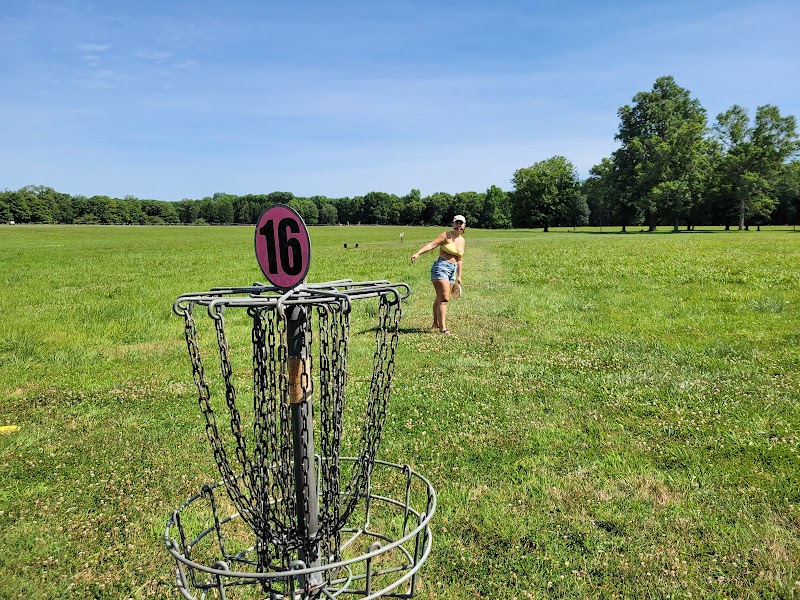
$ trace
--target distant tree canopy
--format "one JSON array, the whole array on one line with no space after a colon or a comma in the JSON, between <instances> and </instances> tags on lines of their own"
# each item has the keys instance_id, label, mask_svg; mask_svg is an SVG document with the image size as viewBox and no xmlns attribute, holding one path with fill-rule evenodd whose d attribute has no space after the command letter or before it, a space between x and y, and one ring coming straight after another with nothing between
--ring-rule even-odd
<instances>
[{"instance_id":1,"label":"distant tree canopy","mask_svg":"<svg viewBox=\"0 0 800 600\"><path fill-rule=\"evenodd\" d=\"M0 190L0 222L35 223L92 224L254 224L266 208L278 203L286 204L298 212L308 225L365 224L445 226L455 214L465 214L471 227L510 227L507 194L494 185L484 193L464 192L454 196L439 192L423 199L417 189L402 197L377 191L353 198L297 197L289 192L239 196L222 193L196 200L186 199L176 202L140 199L130 196L120 199L103 196L70 196L42 186L27 186L17 191Z\"/></svg>"},{"instance_id":2,"label":"distant tree canopy","mask_svg":"<svg viewBox=\"0 0 800 600\"><path fill-rule=\"evenodd\" d=\"M795 116L781 116L777 107L770 105L758 107L754 121L750 123L746 110L737 105L717 116L714 128L708 129L705 109L670 77L658 78L651 91L635 94L632 104L619 108L620 128L616 138L622 144L613 154L591 169L589 178L581 184L590 210L590 224L629 225L645 225L651 230L662 224L670 224L676 231L681 223L690 229L699 223L747 228L749 224L796 224L798 213L796 193L792 191L797 172L798 135Z\"/></svg>"},{"instance_id":3,"label":"distant tree canopy","mask_svg":"<svg viewBox=\"0 0 800 600\"><path fill-rule=\"evenodd\" d=\"M580 181L574 166L564 156L556 156L546 160L536 163L530 167L517 170L512 179L514 190L511 194L512 222L515 227L541 227L546 231L552 226L575 226L588 224L589 209L580 186Z\"/></svg>"},{"instance_id":4,"label":"distant tree canopy","mask_svg":"<svg viewBox=\"0 0 800 600\"><path fill-rule=\"evenodd\" d=\"M573 164L564 156L555 156L516 170L510 180L513 189L507 193L494 184L484 192L435 193L423 198L417 188L402 196L376 191L350 198L299 197L285 191L239 196L219 192L200 199L185 199L175 203L150 199L71 196L44 186L30 185L15 191L0 190L0 222L35 223L132 224L254 224L266 208L279 202L293 207L309 225L360 224L445 226L455 213L465 215L470 227L488 228L576 226L645 226L651 230L665 224L677 231L681 223L691 230L696 224L735 226L744 230L751 224L796 224L800 214L800 144L795 116L782 116L777 106L758 106L752 123L746 110L737 104L718 116L709 128L705 108L670 76L658 78L650 91L636 93L631 104L619 108L620 129L615 138L621 146L590 170L588 179L581 181Z\"/></svg>"},{"instance_id":5,"label":"distant tree canopy","mask_svg":"<svg viewBox=\"0 0 800 600\"><path fill-rule=\"evenodd\" d=\"M690 98L689 91L678 86L672 77L661 77L655 83L651 92L640 92L634 96L634 104L623 106L618 112L620 119L620 130L616 137L623 145L614 154L612 158L623 177L621 183L625 186L639 217L653 230L659 222L670 221L677 231L679 223L690 215L703 183L703 157L706 152L706 113L698 101Z\"/></svg>"}]
</instances>

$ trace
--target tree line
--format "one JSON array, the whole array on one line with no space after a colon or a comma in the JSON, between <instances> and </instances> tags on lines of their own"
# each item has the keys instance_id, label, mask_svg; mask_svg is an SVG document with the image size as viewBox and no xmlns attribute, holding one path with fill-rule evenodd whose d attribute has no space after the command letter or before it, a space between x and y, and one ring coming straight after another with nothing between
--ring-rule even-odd
<instances>
[{"instance_id":1,"label":"tree line","mask_svg":"<svg viewBox=\"0 0 800 600\"><path fill-rule=\"evenodd\" d=\"M120 199L103 196L70 196L47 187L30 185L15 191L0 191L0 222L31 223L104 224L255 224L264 210L277 203L286 204L297 210L308 225L367 224L441 225L458 213L464 214L471 226L494 228L508 228L512 226L509 214L509 194L494 186L485 193L465 192L455 194L439 193L423 198L416 188L403 197L383 192L372 192L352 198L298 197L289 192L278 191L265 194L236 195L219 193L198 200L186 199L176 202L140 199L130 196Z\"/></svg>"},{"instance_id":2,"label":"tree line","mask_svg":"<svg viewBox=\"0 0 800 600\"><path fill-rule=\"evenodd\" d=\"M254 224L266 208L279 202L295 208L308 225L359 224L402 225L443 225L456 213L465 215L471 228L543 228L571 226L646 226L650 231L666 224L677 231L681 225L691 230L697 225L721 225L743 229L764 224L796 224L800 211L800 147L795 116L782 116L774 105L758 106L752 121L746 109L735 104L709 125L705 108L670 76L658 78L650 91L637 93L631 103L618 109L620 125L615 137L621 146L591 169L588 179L581 180L574 165L564 156L554 156L514 172L508 192L493 184L485 192L435 193L424 198L416 188L403 196L377 191L350 198L298 197L289 192L239 195L220 193L200 199L186 199L176 202L149 199L71 196L48 187L31 185L15 191L0 190L0 222L103 224Z\"/></svg>"}]
</instances>

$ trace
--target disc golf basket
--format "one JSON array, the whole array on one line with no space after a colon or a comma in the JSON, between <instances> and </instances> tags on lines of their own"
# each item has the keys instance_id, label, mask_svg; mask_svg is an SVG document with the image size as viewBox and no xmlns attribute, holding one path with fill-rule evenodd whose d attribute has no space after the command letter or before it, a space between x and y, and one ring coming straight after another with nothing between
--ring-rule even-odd
<instances>
[{"instance_id":1,"label":"disc golf basket","mask_svg":"<svg viewBox=\"0 0 800 600\"><path fill-rule=\"evenodd\" d=\"M173 513L166 526L165 543L176 564L176 587L185 599L236 598L301 599L332 598L347 594L365 598L414 596L417 584L417 573L431 551L432 539L429 523L436 506L435 492L429 481L408 466L376 460L390 395L402 302L411 291L405 283L338 281L313 284L300 283L290 288L263 284L180 295L173 310L184 319L185 335L206 433L222 481L204 487ZM351 317L355 300L376 303L378 308L363 313L377 318L371 373L353 377L347 367ZM205 366L210 357L221 366L217 376L211 378ZM366 399L354 399L345 392L355 384L363 389Z\"/></svg>"}]
</instances>

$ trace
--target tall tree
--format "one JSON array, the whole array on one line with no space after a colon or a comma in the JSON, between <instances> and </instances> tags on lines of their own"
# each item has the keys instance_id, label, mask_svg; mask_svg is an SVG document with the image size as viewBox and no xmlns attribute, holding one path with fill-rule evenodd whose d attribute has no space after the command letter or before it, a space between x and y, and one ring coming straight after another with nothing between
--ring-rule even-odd
<instances>
[{"instance_id":1,"label":"tall tree","mask_svg":"<svg viewBox=\"0 0 800 600\"><path fill-rule=\"evenodd\" d=\"M248 199L240 197L234 202L234 219L237 224L253 224L251 218L252 208Z\"/></svg>"},{"instance_id":2,"label":"tall tree","mask_svg":"<svg viewBox=\"0 0 800 600\"><path fill-rule=\"evenodd\" d=\"M367 223L379 224L380 225L394 224L399 221L400 209L395 196L384 192L373 191L366 194L363 199L363 221Z\"/></svg>"},{"instance_id":3,"label":"tall tree","mask_svg":"<svg viewBox=\"0 0 800 600\"><path fill-rule=\"evenodd\" d=\"M480 218L482 225L487 228L498 229L506 229L511 227L511 211L509 195L497 186L493 185L486 190L483 205L483 211Z\"/></svg>"},{"instance_id":4,"label":"tall tree","mask_svg":"<svg viewBox=\"0 0 800 600\"><path fill-rule=\"evenodd\" d=\"M0 223L5 223L11 220L12 216L10 208L7 201L8 196L12 193L8 189L0 191Z\"/></svg>"},{"instance_id":5,"label":"tall tree","mask_svg":"<svg viewBox=\"0 0 800 600\"><path fill-rule=\"evenodd\" d=\"M14 220L17 223L26 223L31 221L31 212L27 195L21 190L17 190L9 193L6 197L6 203L11 216L10 220Z\"/></svg>"},{"instance_id":6,"label":"tall tree","mask_svg":"<svg viewBox=\"0 0 800 600\"><path fill-rule=\"evenodd\" d=\"M268 196L265 194L250 194L245 197L250 209L250 214L247 223L253 224L257 223L260 217L266 209L271 205Z\"/></svg>"},{"instance_id":7,"label":"tall tree","mask_svg":"<svg viewBox=\"0 0 800 600\"><path fill-rule=\"evenodd\" d=\"M720 144L722 151L717 166L718 193L722 202L738 217L738 229L745 229L748 219L754 219L759 222L769 217L777 202L775 191L785 163L798 149L798 137L795 116L782 117L777 107L768 104L757 108L755 119L751 125L747 111L739 105L735 105L727 111L718 115L713 129L716 141Z\"/></svg>"},{"instance_id":8,"label":"tall tree","mask_svg":"<svg viewBox=\"0 0 800 600\"><path fill-rule=\"evenodd\" d=\"M654 230L660 217L669 219L676 230L679 222L697 198L704 177L703 158L705 154L707 126L706 111L697 100L690 97L689 91L679 86L671 76L657 78L651 91L635 94L632 105L626 105L619 109L620 129L615 138L621 142L621 147L613 154L623 188L630 190L650 229Z\"/></svg>"},{"instance_id":9,"label":"tall tree","mask_svg":"<svg viewBox=\"0 0 800 600\"><path fill-rule=\"evenodd\" d=\"M319 221L319 210L316 204L311 200L307 198L294 197L287 205L297 211L307 225L316 225Z\"/></svg>"},{"instance_id":10,"label":"tall tree","mask_svg":"<svg viewBox=\"0 0 800 600\"><path fill-rule=\"evenodd\" d=\"M188 224L192 223L199 217L199 204L197 201L189 199L182 199L176 203L176 207L181 223Z\"/></svg>"},{"instance_id":11,"label":"tall tree","mask_svg":"<svg viewBox=\"0 0 800 600\"><path fill-rule=\"evenodd\" d=\"M788 224L796 226L797 222L800 217L800 161L795 160L785 166L782 176L779 178L776 193L778 200L778 206L771 220L773 224Z\"/></svg>"},{"instance_id":12,"label":"tall tree","mask_svg":"<svg viewBox=\"0 0 800 600\"><path fill-rule=\"evenodd\" d=\"M330 202L324 202L319 208L319 223L326 225L334 225L338 223L338 212L336 206Z\"/></svg>"},{"instance_id":13,"label":"tall tree","mask_svg":"<svg viewBox=\"0 0 800 600\"><path fill-rule=\"evenodd\" d=\"M84 222L89 224L96 223L109 224L119 222L116 220L116 207L112 208L112 199L104 195L95 195L87 200L86 212L83 216Z\"/></svg>"},{"instance_id":14,"label":"tall tree","mask_svg":"<svg viewBox=\"0 0 800 600\"><path fill-rule=\"evenodd\" d=\"M582 181L581 188L586 198L590 212L589 219L589 225L602 227L612 222L612 211L615 205L617 197L614 191L611 179L614 167L614 163L610 157L604 157L601 162L590 169L588 178Z\"/></svg>"},{"instance_id":15,"label":"tall tree","mask_svg":"<svg viewBox=\"0 0 800 600\"><path fill-rule=\"evenodd\" d=\"M158 209L156 204L161 201L145 200L140 200L131 196L126 196L124 201L118 203L118 214L121 223L128 224L163 224L164 222L157 214ZM152 210L152 216L146 210L146 209Z\"/></svg>"},{"instance_id":16,"label":"tall tree","mask_svg":"<svg viewBox=\"0 0 800 600\"><path fill-rule=\"evenodd\" d=\"M572 163L562 156L555 156L546 160L538 162L530 167L520 169L515 172L512 181L514 189L511 193L512 215L514 227L542 227L546 233L550 227L558 224L569 223L571 210L581 201L580 182L576 169Z\"/></svg>"},{"instance_id":17,"label":"tall tree","mask_svg":"<svg viewBox=\"0 0 800 600\"><path fill-rule=\"evenodd\" d=\"M581 189L580 184L577 185L574 193L568 195L564 207L564 211L562 216L558 223L559 225L566 226L579 227L588 225L589 221L589 208L585 197Z\"/></svg>"},{"instance_id":18,"label":"tall tree","mask_svg":"<svg viewBox=\"0 0 800 600\"><path fill-rule=\"evenodd\" d=\"M53 217L55 222L63 224L67 224L72 223L75 215L75 212L73 200L68 194L59 192L53 192L54 201L53 202Z\"/></svg>"},{"instance_id":19,"label":"tall tree","mask_svg":"<svg viewBox=\"0 0 800 600\"><path fill-rule=\"evenodd\" d=\"M35 223L53 223L53 217L51 210L52 196L55 192L50 187L29 185L19 191L26 196L30 212L30 222Z\"/></svg>"},{"instance_id":20,"label":"tall tree","mask_svg":"<svg viewBox=\"0 0 800 600\"><path fill-rule=\"evenodd\" d=\"M364 202L363 197L359 196L351 198L347 197L336 199L336 206L339 213L340 221L349 225L359 223L362 221L362 217Z\"/></svg>"},{"instance_id":21,"label":"tall tree","mask_svg":"<svg viewBox=\"0 0 800 600\"><path fill-rule=\"evenodd\" d=\"M609 200L609 213L616 222L620 223L622 232L626 232L629 225L638 225L642 223L643 217L637 200L636 181L636 166L626 159L624 149L620 148L613 153L607 169L601 166L600 181L604 188Z\"/></svg>"},{"instance_id":22,"label":"tall tree","mask_svg":"<svg viewBox=\"0 0 800 600\"><path fill-rule=\"evenodd\" d=\"M483 206L485 195L475 192L460 192L455 195L452 209L455 214L460 214L466 217L467 221L471 227L486 227L482 222L481 216L483 212Z\"/></svg>"},{"instance_id":23,"label":"tall tree","mask_svg":"<svg viewBox=\"0 0 800 600\"><path fill-rule=\"evenodd\" d=\"M334 200L325 196L317 195L309 198L316 206L318 210L318 224L331 225L338 223L338 212Z\"/></svg>"},{"instance_id":24,"label":"tall tree","mask_svg":"<svg viewBox=\"0 0 800 600\"><path fill-rule=\"evenodd\" d=\"M198 210L196 222L201 223L215 223L217 222L216 218L215 205L211 197L205 197L198 201Z\"/></svg>"},{"instance_id":25,"label":"tall tree","mask_svg":"<svg viewBox=\"0 0 800 600\"><path fill-rule=\"evenodd\" d=\"M400 217L400 223L407 225L420 225L423 223L425 206L419 189L412 189L409 193L402 197L402 205Z\"/></svg>"},{"instance_id":26,"label":"tall tree","mask_svg":"<svg viewBox=\"0 0 800 600\"><path fill-rule=\"evenodd\" d=\"M454 201L451 194L443 192L437 192L424 199L425 205L425 209L423 213L425 224L436 226L449 225L452 218L456 213L452 210Z\"/></svg>"},{"instance_id":27,"label":"tall tree","mask_svg":"<svg viewBox=\"0 0 800 600\"><path fill-rule=\"evenodd\" d=\"M235 196L221 193L216 193L214 196L214 209L212 212L213 218L212 222L220 224L231 224L235 222L234 205Z\"/></svg>"}]
</instances>

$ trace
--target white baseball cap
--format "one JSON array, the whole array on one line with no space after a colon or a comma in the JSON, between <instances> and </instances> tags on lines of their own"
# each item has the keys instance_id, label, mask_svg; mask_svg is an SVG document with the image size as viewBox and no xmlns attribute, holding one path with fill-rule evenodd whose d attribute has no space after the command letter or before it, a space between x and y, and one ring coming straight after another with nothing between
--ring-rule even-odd
<instances>
[{"instance_id":1,"label":"white baseball cap","mask_svg":"<svg viewBox=\"0 0 800 600\"><path fill-rule=\"evenodd\" d=\"M464 216L459 214L460 215L456 215L453 219L453 222L460 221L464 223L465 226L466 224L466 220Z\"/></svg>"}]
</instances>

